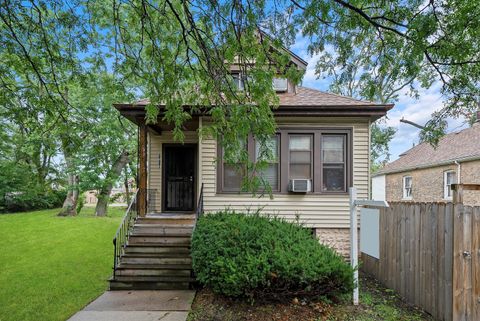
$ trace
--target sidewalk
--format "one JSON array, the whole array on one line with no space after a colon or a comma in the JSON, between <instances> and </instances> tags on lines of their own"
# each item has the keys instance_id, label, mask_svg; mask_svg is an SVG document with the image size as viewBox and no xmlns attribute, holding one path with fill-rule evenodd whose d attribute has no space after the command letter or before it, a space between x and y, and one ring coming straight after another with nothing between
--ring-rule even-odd
<instances>
[{"instance_id":1,"label":"sidewalk","mask_svg":"<svg viewBox=\"0 0 480 321\"><path fill-rule=\"evenodd\" d=\"M195 295L195 291L187 290L163 290L161 291L108 291L106 292L73 316L67 321L156 321L160 320L165 321L186 321L189 312Z\"/></svg>"}]
</instances>

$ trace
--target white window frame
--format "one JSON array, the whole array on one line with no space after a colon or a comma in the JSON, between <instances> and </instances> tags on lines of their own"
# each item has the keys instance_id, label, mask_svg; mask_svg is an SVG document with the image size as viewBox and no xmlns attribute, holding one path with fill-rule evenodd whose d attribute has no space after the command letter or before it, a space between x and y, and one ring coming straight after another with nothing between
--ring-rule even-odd
<instances>
[{"instance_id":1,"label":"white window frame","mask_svg":"<svg viewBox=\"0 0 480 321\"><path fill-rule=\"evenodd\" d=\"M406 175L408 176L403 176L402 181L402 182L403 200L409 200L413 199L413 193L412 195L413 187L413 180L412 176ZM410 186L407 188L410 190L409 193L408 193L406 185L406 181L409 177L410 181Z\"/></svg>"},{"instance_id":2,"label":"white window frame","mask_svg":"<svg viewBox=\"0 0 480 321\"><path fill-rule=\"evenodd\" d=\"M448 176L448 174L452 174L454 175L456 174L454 170L448 170L444 172L443 179L443 195L445 200L453 200L453 194L451 188L451 184L452 184L456 183L452 181L449 185L447 180ZM448 194L450 190L450 197ZM456 178L455 176L455 180L456 182Z\"/></svg>"}]
</instances>

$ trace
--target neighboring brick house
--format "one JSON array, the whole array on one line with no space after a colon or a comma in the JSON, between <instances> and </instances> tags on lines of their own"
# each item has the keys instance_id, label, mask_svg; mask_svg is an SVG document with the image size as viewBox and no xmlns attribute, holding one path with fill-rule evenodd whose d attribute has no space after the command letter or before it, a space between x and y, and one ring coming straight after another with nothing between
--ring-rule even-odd
<instances>
[{"instance_id":1,"label":"neighboring brick house","mask_svg":"<svg viewBox=\"0 0 480 321\"><path fill-rule=\"evenodd\" d=\"M448 134L442 138L436 149L427 143L422 143L400 155L400 159L388 164L372 176L372 198L391 201L440 202L452 202L451 183L480 184L480 121L476 121L472 127L458 132ZM480 191L465 191L463 203L467 205L480 205ZM477 118L480 119L480 111Z\"/></svg>"}]
</instances>

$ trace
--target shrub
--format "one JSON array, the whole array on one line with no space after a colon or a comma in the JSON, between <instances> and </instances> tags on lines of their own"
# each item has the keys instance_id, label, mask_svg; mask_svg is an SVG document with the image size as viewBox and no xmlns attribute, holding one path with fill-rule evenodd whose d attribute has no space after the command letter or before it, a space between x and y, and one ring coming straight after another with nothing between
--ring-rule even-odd
<instances>
[{"instance_id":1,"label":"shrub","mask_svg":"<svg viewBox=\"0 0 480 321\"><path fill-rule=\"evenodd\" d=\"M194 232L192 242L192 251L193 267L197 280L204 285L210 287L214 292L230 296L247 296L251 298L290 298L294 296L310 297L315 296L333 297L351 291L353 287L353 269L333 250L314 239L309 231L296 224L290 223L278 218L262 216L258 214L239 214L229 211L201 216Z\"/></svg>"},{"instance_id":2,"label":"shrub","mask_svg":"<svg viewBox=\"0 0 480 321\"><path fill-rule=\"evenodd\" d=\"M0 210L3 212L17 212L33 210L54 208L62 206L63 201L65 197L65 191L59 190L52 190L44 192L33 190L26 191L10 192L5 194L2 201L0 201Z\"/></svg>"},{"instance_id":3,"label":"shrub","mask_svg":"<svg viewBox=\"0 0 480 321\"><path fill-rule=\"evenodd\" d=\"M76 210L78 214L81 212L86 202L86 193L84 192L82 193L80 193L78 197Z\"/></svg>"}]
</instances>

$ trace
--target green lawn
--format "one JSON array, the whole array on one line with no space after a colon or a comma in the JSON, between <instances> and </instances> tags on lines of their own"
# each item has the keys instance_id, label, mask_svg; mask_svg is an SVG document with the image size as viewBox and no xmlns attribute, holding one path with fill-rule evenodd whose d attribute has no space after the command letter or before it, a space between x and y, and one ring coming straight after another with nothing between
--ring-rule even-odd
<instances>
[{"instance_id":1,"label":"green lawn","mask_svg":"<svg viewBox=\"0 0 480 321\"><path fill-rule=\"evenodd\" d=\"M47 210L24 213L0 215L0 321L48 321L65 320L91 301L107 289L107 280L112 271L113 250L112 239L126 209L120 208L109 208L109 217L101 218L93 217L93 208L85 208L78 217L57 217L58 210Z\"/></svg>"}]
</instances>

